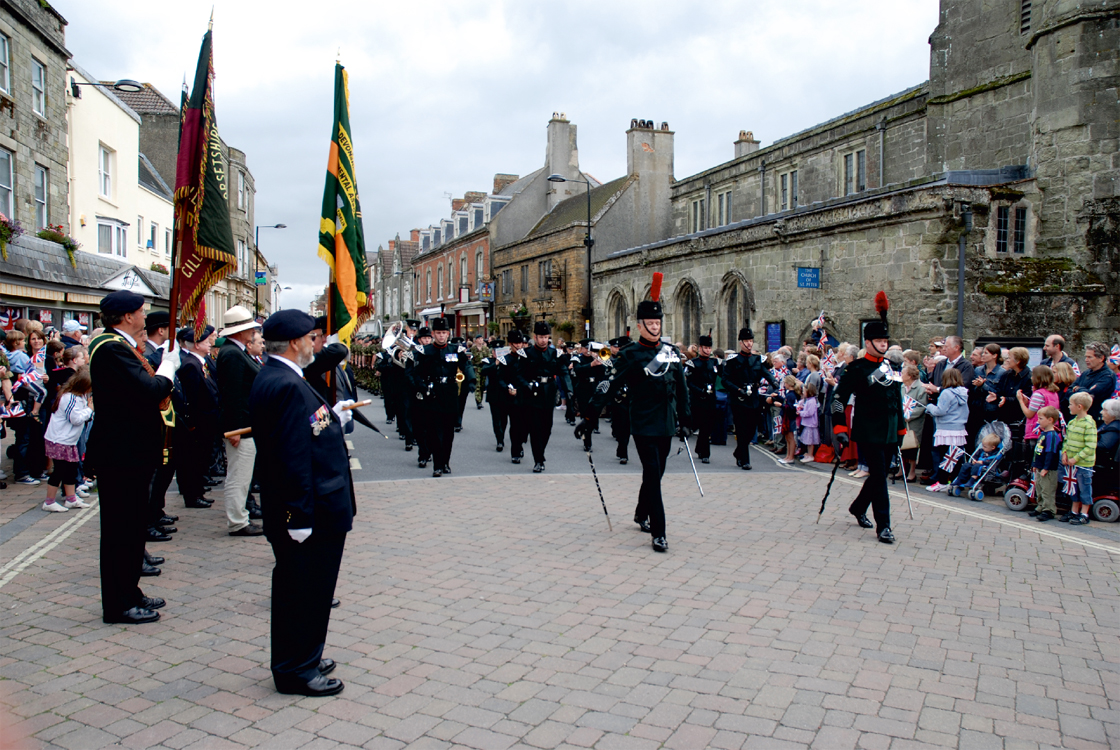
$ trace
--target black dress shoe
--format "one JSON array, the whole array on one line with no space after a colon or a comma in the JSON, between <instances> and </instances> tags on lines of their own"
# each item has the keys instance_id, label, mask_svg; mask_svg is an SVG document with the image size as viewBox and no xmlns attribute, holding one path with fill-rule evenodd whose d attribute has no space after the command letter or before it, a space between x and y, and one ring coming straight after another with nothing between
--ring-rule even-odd
<instances>
[{"instance_id":1,"label":"black dress shoe","mask_svg":"<svg viewBox=\"0 0 1120 750\"><path fill-rule=\"evenodd\" d=\"M457 426L456 428L455 426L454 432L458 433L462 431L462 427L461 426Z\"/></svg>"},{"instance_id":2,"label":"black dress shoe","mask_svg":"<svg viewBox=\"0 0 1120 750\"><path fill-rule=\"evenodd\" d=\"M341 680L320 675L305 683L289 684L277 684L277 691L284 694L304 695L310 697L322 697L334 695L342 692L344 685Z\"/></svg>"},{"instance_id":3,"label":"black dress shoe","mask_svg":"<svg viewBox=\"0 0 1120 750\"><path fill-rule=\"evenodd\" d=\"M251 520L259 520L263 519L263 511L259 507L255 506L249 510L248 515Z\"/></svg>"},{"instance_id":4,"label":"black dress shoe","mask_svg":"<svg viewBox=\"0 0 1120 750\"><path fill-rule=\"evenodd\" d=\"M711 462L710 461L709 457L702 457L700 461L704 464L708 464Z\"/></svg>"},{"instance_id":5,"label":"black dress shoe","mask_svg":"<svg viewBox=\"0 0 1120 750\"><path fill-rule=\"evenodd\" d=\"M420 459L422 460L418 460L418 468L426 468L428 462L426 460Z\"/></svg>"},{"instance_id":6,"label":"black dress shoe","mask_svg":"<svg viewBox=\"0 0 1120 750\"><path fill-rule=\"evenodd\" d=\"M651 533L651 526L648 518L640 520L635 517L635 521L639 526L641 531L647 533Z\"/></svg>"},{"instance_id":7,"label":"black dress shoe","mask_svg":"<svg viewBox=\"0 0 1120 750\"><path fill-rule=\"evenodd\" d=\"M179 520L179 516L170 514L164 514L158 522L159 525L167 525L175 523Z\"/></svg>"},{"instance_id":8,"label":"black dress shoe","mask_svg":"<svg viewBox=\"0 0 1120 750\"><path fill-rule=\"evenodd\" d=\"M479 403L477 404L476 405L478 410L484 409L483 408L483 404Z\"/></svg>"},{"instance_id":9,"label":"black dress shoe","mask_svg":"<svg viewBox=\"0 0 1120 750\"><path fill-rule=\"evenodd\" d=\"M440 469L436 468L437 469L434 469L432 474L433 478L438 478L442 477L442 473Z\"/></svg>"},{"instance_id":10,"label":"black dress shoe","mask_svg":"<svg viewBox=\"0 0 1120 750\"><path fill-rule=\"evenodd\" d=\"M414 446L410 443L406 443L405 450L407 452L411 452Z\"/></svg>"},{"instance_id":11,"label":"black dress shoe","mask_svg":"<svg viewBox=\"0 0 1120 750\"><path fill-rule=\"evenodd\" d=\"M496 447L496 452L503 452L504 448L504 444L499 442Z\"/></svg>"},{"instance_id":12,"label":"black dress shoe","mask_svg":"<svg viewBox=\"0 0 1120 750\"><path fill-rule=\"evenodd\" d=\"M752 470L751 462L747 461L741 464L740 467L743 470Z\"/></svg>"},{"instance_id":13,"label":"black dress shoe","mask_svg":"<svg viewBox=\"0 0 1120 750\"><path fill-rule=\"evenodd\" d=\"M443 474L450 474L452 473L450 468L449 465L445 464L442 468L441 470Z\"/></svg>"},{"instance_id":14,"label":"black dress shoe","mask_svg":"<svg viewBox=\"0 0 1120 750\"><path fill-rule=\"evenodd\" d=\"M624 465L628 464L628 457L619 457L619 461L620 465Z\"/></svg>"},{"instance_id":15,"label":"black dress shoe","mask_svg":"<svg viewBox=\"0 0 1120 750\"><path fill-rule=\"evenodd\" d=\"M142 597L141 608L154 611L164 607L165 605L165 600L158 597L145 597Z\"/></svg>"},{"instance_id":16,"label":"black dress shoe","mask_svg":"<svg viewBox=\"0 0 1120 750\"><path fill-rule=\"evenodd\" d=\"M652 547L654 551L661 552L667 552L668 548L667 541L665 537L657 537L652 540Z\"/></svg>"},{"instance_id":17,"label":"black dress shoe","mask_svg":"<svg viewBox=\"0 0 1120 750\"><path fill-rule=\"evenodd\" d=\"M153 622L160 619L160 613L140 607L134 607L115 616L103 615L103 622L109 624L139 624Z\"/></svg>"},{"instance_id":18,"label":"black dress shoe","mask_svg":"<svg viewBox=\"0 0 1120 750\"><path fill-rule=\"evenodd\" d=\"M140 575L143 577L150 577L159 576L161 573L161 569L147 562L143 562Z\"/></svg>"},{"instance_id":19,"label":"black dress shoe","mask_svg":"<svg viewBox=\"0 0 1120 750\"><path fill-rule=\"evenodd\" d=\"M873 528L874 524L867 518L866 514L858 514L851 514L855 517L858 525L863 528Z\"/></svg>"},{"instance_id":20,"label":"black dress shoe","mask_svg":"<svg viewBox=\"0 0 1120 750\"><path fill-rule=\"evenodd\" d=\"M197 499L185 499L185 507L190 508L203 509L212 507L212 502L199 498Z\"/></svg>"},{"instance_id":21,"label":"black dress shoe","mask_svg":"<svg viewBox=\"0 0 1120 750\"><path fill-rule=\"evenodd\" d=\"M154 556L149 553L145 550L144 553L144 561L150 565L156 566L161 565L166 561L163 557L159 556Z\"/></svg>"},{"instance_id":22,"label":"black dress shoe","mask_svg":"<svg viewBox=\"0 0 1120 750\"><path fill-rule=\"evenodd\" d=\"M544 464L539 462L534 464L533 471L535 473L539 473L543 472L544 468Z\"/></svg>"},{"instance_id":23,"label":"black dress shoe","mask_svg":"<svg viewBox=\"0 0 1120 750\"><path fill-rule=\"evenodd\" d=\"M878 540L882 543L890 544L895 542L895 537L888 526L879 532L878 536Z\"/></svg>"},{"instance_id":24,"label":"black dress shoe","mask_svg":"<svg viewBox=\"0 0 1120 750\"><path fill-rule=\"evenodd\" d=\"M246 526L236 530L229 532L229 536L246 537L260 536L264 534L263 527L251 523Z\"/></svg>"},{"instance_id":25,"label":"black dress shoe","mask_svg":"<svg viewBox=\"0 0 1120 750\"><path fill-rule=\"evenodd\" d=\"M331 604L331 608L338 608L340 605L340 600L337 598L332 598Z\"/></svg>"},{"instance_id":26,"label":"black dress shoe","mask_svg":"<svg viewBox=\"0 0 1120 750\"><path fill-rule=\"evenodd\" d=\"M165 534L173 534L177 532L177 527L159 524L153 527L154 528Z\"/></svg>"},{"instance_id":27,"label":"black dress shoe","mask_svg":"<svg viewBox=\"0 0 1120 750\"><path fill-rule=\"evenodd\" d=\"M336 663L333 659L325 658L320 661L318 666L318 670L321 675L325 676L333 672L336 667Z\"/></svg>"},{"instance_id":28,"label":"black dress shoe","mask_svg":"<svg viewBox=\"0 0 1120 750\"><path fill-rule=\"evenodd\" d=\"M173 538L169 535L164 533L155 527L148 527L145 539L150 542L164 542L169 541Z\"/></svg>"},{"instance_id":29,"label":"black dress shoe","mask_svg":"<svg viewBox=\"0 0 1120 750\"><path fill-rule=\"evenodd\" d=\"M515 456L511 458L511 463L516 464L520 464L521 460L521 456Z\"/></svg>"},{"instance_id":30,"label":"black dress shoe","mask_svg":"<svg viewBox=\"0 0 1120 750\"><path fill-rule=\"evenodd\" d=\"M1035 509L1028 512L1028 516L1033 517L1039 516L1042 511Z\"/></svg>"}]
</instances>

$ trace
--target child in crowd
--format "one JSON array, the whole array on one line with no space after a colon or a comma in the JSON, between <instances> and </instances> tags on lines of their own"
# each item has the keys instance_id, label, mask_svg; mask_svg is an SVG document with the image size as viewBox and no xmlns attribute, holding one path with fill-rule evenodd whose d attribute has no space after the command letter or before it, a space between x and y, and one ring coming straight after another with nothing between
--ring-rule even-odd
<instances>
[{"instance_id":1,"label":"child in crowd","mask_svg":"<svg viewBox=\"0 0 1120 750\"><path fill-rule=\"evenodd\" d=\"M1056 427L1062 415L1056 406L1044 406L1037 411L1039 431L1035 446L1032 467L1034 478L1036 508L1029 513L1040 522L1047 522L1056 516L1056 493L1061 450L1061 437Z\"/></svg>"},{"instance_id":2,"label":"child in crowd","mask_svg":"<svg viewBox=\"0 0 1120 750\"><path fill-rule=\"evenodd\" d=\"M968 419L968 396L960 372L954 368L948 368L943 372L937 403L926 404L926 412L934 417L935 424L933 457L934 467L938 468L947 450L953 447L962 447L967 445L966 423ZM938 481L926 488L931 492L937 492L948 488L949 484Z\"/></svg>"},{"instance_id":3,"label":"child in crowd","mask_svg":"<svg viewBox=\"0 0 1120 750\"><path fill-rule=\"evenodd\" d=\"M1025 438L1033 449L1033 443L1040 435L1038 412L1047 405L1058 409L1060 404L1058 393L1059 387L1055 382L1053 370L1048 365L1040 365L1033 368L1031 372L1032 393L1029 400L1024 391L1020 390L1016 393L1022 413L1027 417L1025 432Z\"/></svg>"},{"instance_id":4,"label":"child in crowd","mask_svg":"<svg viewBox=\"0 0 1120 750\"><path fill-rule=\"evenodd\" d=\"M963 464L956 478L952 481L952 486L961 489L970 489L974 487L980 478L999 457L1000 436L993 431L983 437L979 454Z\"/></svg>"},{"instance_id":5,"label":"child in crowd","mask_svg":"<svg viewBox=\"0 0 1120 750\"><path fill-rule=\"evenodd\" d=\"M82 366L60 389L58 399L44 438L46 454L55 461L55 469L48 480L47 497L41 509L50 512L65 512L70 509L90 507L76 495L77 474L80 457L77 446L85 425L93 417L93 409L89 406L88 399L92 389L92 383L88 368ZM65 493L63 503L56 502L57 492L61 484Z\"/></svg>"},{"instance_id":6,"label":"child in crowd","mask_svg":"<svg viewBox=\"0 0 1120 750\"><path fill-rule=\"evenodd\" d=\"M1076 481L1076 490L1073 496L1071 511L1063 516L1060 520L1074 525L1078 524L1089 525L1088 510L1092 504L1092 470L1096 457L1096 441L1097 433L1095 421L1087 414L1093 403L1093 396L1086 392L1077 392L1070 396L1069 409L1073 418L1067 425L1066 436L1061 457L1061 463L1065 468L1065 473Z\"/></svg>"},{"instance_id":7,"label":"child in crowd","mask_svg":"<svg viewBox=\"0 0 1120 750\"><path fill-rule=\"evenodd\" d=\"M811 381L804 385L804 395L797 405L797 413L800 419L800 442L806 446L806 451L800 460L805 463L815 462L815 453L817 446L820 442L819 433L819 406L817 396L817 388Z\"/></svg>"},{"instance_id":8,"label":"child in crowd","mask_svg":"<svg viewBox=\"0 0 1120 750\"><path fill-rule=\"evenodd\" d=\"M797 404L802 395L803 390L801 382L793 374L785 376L782 383L785 390L782 411L783 433L786 444L786 457L778 461L786 465L794 462L797 449L796 427L797 413Z\"/></svg>"}]
</instances>

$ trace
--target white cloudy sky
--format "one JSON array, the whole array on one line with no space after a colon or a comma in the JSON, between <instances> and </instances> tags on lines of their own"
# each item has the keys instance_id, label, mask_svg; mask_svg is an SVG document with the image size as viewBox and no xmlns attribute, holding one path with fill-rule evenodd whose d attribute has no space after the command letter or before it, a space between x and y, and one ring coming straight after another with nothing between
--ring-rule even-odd
<instances>
[{"instance_id":1,"label":"white cloudy sky","mask_svg":"<svg viewBox=\"0 0 1120 750\"><path fill-rule=\"evenodd\" d=\"M526 174L543 165L545 126L552 112L563 111L578 127L581 167L605 182L625 172L624 132L633 118L667 121L676 133L675 173L679 179L729 159L739 130L752 130L763 145L928 79L928 37L938 21L938 0L802 0L796 3L755 0L596 0L449 2L238 0L185 0L139 3L134 0L51 0L68 22L67 45L78 64L101 79L132 78L152 83L175 102L185 73L191 79L212 4L215 9L214 29L217 113L222 138L244 151L256 180L258 224L286 223L289 229L262 233L262 250L280 266L280 280L291 287L282 305L305 307L327 274L315 251L332 112L333 63L339 51L350 76L352 126L368 250L448 214L448 195L490 189L494 172Z\"/></svg>"}]
</instances>

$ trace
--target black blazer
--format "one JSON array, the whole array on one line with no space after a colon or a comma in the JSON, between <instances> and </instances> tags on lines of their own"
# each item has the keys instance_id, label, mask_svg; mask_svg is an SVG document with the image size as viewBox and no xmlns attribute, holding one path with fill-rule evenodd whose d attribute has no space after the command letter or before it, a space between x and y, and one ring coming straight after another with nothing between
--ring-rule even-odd
<instances>
[{"instance_id":1,"label":"black blazer","mask_svg":"<svg viewBox=\"0 0 1120 750\"><path fill-rule=\"evenodd\" d=\"M162 363L163 349L155 345L149 341L145 345L145 357L154 369Z\"/></svg>"},{"instance_id":2,"label":"black blazer","mask_svg":"<svg viewBox=\"0 0 1120 750\"><path fill-rule=\"evenodd\" d=\"M193 354L184 350L181 354L181 365L177 374L186 404L186 414L180 415L189 429L215 431L218 425L219 409L219 389L216 379L209 370L209 365L201 361Z\"/></svg>"},{"instance_id":3,"label":"black blazer","mask_svg":"<svg viewBox=\"0 0 1120 750\"><path fill-rule=\"evenodd\" d=\"M220 413L220 424L222 432L227 432L248 427L250 423L249 408L249 394L261 367L248 353L231 341L221 347L218 355L216 370L219 389Z\"/></svg>"},{"instance_id":4,"label":"black blazer","mask_svg":"<svg viewBox=\"0 0 1120 750\"><path fill-rule=\"evenodd\" d=\"M342 343L332 343L324 346L311 363L303 370L305 379L324 400L332 404L345 398L336 392L334 400L331 400L331 390L326 381L326 374L335 369L341 362L345 361L348 355L348 348Z\"/></svg>"},{"instance_id":5,"label":"black blazer","mask_svg":"<svg viewBox=\"0 0 1120 750\"><path fill-rule=\"evenodd\" d=\"M107 341L92 349L90 366L96 414L88 444L88 454L97 466L128 467L155 469L162 463L163 437L163 423L159 407L160 402L170 394L173 386L172 381L164 377L149 375L138 356L126 341Z\"/></svg>"},{"instance_id":6,"label":"black blazer","mask_svg":"<svg viewBox=\"0 0 1120 750\"><path fill-rule=\"evenodd\" d=\"M271 540L288 540L287 530L307 528L326 533L344 533L350 531L356 510L349 461L341 424L331 409L296 371L275 357L270 357L254 381L249 398L250 424L256 445L262 494L262 506L265 535Z\"/></svg>"}]
</instances>

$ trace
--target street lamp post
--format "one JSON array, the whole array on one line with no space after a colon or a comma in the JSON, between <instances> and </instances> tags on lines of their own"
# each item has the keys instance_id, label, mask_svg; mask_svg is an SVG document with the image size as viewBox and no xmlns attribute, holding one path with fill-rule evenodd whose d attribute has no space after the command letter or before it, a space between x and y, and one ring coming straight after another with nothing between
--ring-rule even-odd
<instances>
[{"instance_id":1,"label":"street lamp post","mask_svg":"<svg viewBox=\"0 0 1120 750\"><path fill-rule=\"evenodd\" d=\"M552 174L547 177L548 181L553 183L568 182L580 182L586 185L587 205L587 221L584 242L587 254L587 304L585 311L586 328L585 335L591 337L592 299L592 291L591 287L592 277L592 250L594 243L591 231L591 203L590 198L591 184L589 180L576 178L576 179L567 178L559 174Z\"/></svg>"},{"instance_id":2,"label":"street lamp post","mask_svg":"<svg viewBox=\"0 0 1120 750\"><path fill-rule=\"evenodd\" d=\"M274 225L269 225L263 226L259 225L255 227L254 252L254 277L253 281L255 289L255 309L254 316L260 316L259 287L256 275L259 270L259 260L260 256L259 249L259 231L261 228L272 229L285 229L286 225L282 223Z\"/></svg>"}]
</instances>

